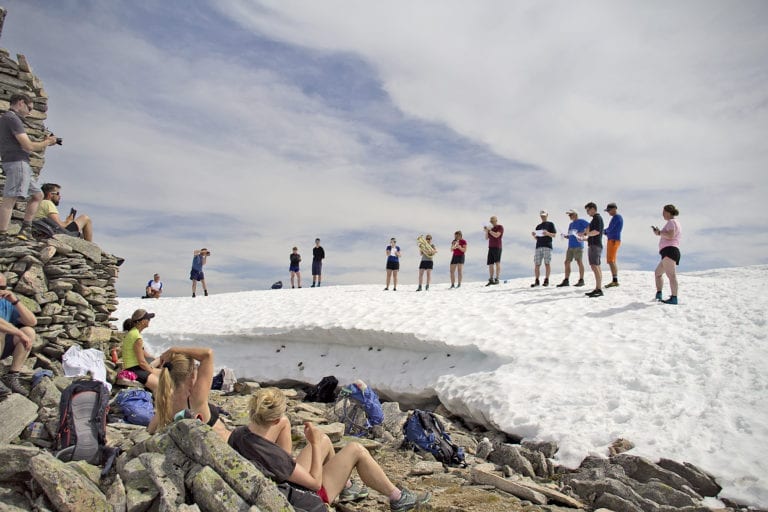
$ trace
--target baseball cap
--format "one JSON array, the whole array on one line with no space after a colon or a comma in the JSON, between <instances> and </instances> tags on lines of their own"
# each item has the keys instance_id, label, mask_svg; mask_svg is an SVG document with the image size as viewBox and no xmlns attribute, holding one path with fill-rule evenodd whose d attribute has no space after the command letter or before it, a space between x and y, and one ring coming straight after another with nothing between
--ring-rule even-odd
<instances>
[{"instance_id":1,"label":"baseball cap","mask_svg":"<svg viewBox=\"0 0 768 512\"><path fill-rule=\"evenodd\" d=\"M605 210L606 212L610 210L611 209L617 208L617 204L612 202L610 204L609 202Z\"/></svg>"},{"instance_id":2,"label":"baseball cap","mask_svg":"<svg viewBox=\"0 0 768 512\"><path fill-rule=\"evenodd\" d=\"M570 215L571 214L577 214L576 210L574 209L570 209L566 211L566 214Z\"/></svg>"},{"instance_id":3,"label":"baseball cap","mask_svg":"<svg viewBox=\"0 0 768 512\"><path fill-rule=\"evenodd\" d=\"M149 313L145 310L143 309L137 309L133 314L131 318L134 322L140 321L146 319L150 319L155 317L155 313Z\"/></svg>"},{"instance_id":4,"label":"baseball cap","mask_svg":"<svg viewBox=\"0 0 768 512\"><path fill-rule=\"evenodd\" d=\"M545 210L543 209L541 210L539 215L542 216L548 216L548 212Z\"/></svg>"}]
</instances>

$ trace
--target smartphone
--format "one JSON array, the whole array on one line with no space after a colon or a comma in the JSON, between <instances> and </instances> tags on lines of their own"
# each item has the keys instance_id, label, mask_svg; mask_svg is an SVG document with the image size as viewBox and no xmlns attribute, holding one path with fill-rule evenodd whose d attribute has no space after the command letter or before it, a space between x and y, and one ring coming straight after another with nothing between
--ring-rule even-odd
<instances>
[{"instance_id":1,"label":"smartphone","mask_svg":"<svg viewBox=\"0 0 768 512\"><path fill-rule=\"evenodd\" d=\"M77 210L73 208L71 208L70 213L70 215L74 218L76 216Z\"/></svg>"}]
</instances>

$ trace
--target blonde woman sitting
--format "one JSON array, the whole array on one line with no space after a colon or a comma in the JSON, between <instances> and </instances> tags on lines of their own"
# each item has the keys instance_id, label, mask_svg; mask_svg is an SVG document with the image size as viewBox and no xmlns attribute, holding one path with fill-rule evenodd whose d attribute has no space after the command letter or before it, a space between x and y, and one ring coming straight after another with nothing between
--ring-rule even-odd
<instances>
[{"instance_id":1,"label":"blonde woman sitting","mask_svg":"<svg viewBox=\"0 0 768 512\"><path fill-rule=\"evenodd\" d=\"M263 472L279 484L286 481L315 492L326 503L332 503L339 495L344 501L345 495L355 494L352 499L368 496L364 488L351 492L350 475L355 468L364 483L389 498L391 511L407 511L429 501L430 493L415 494L404 488L398 488L392 483L370 453L360 443L352 442L336 453L329 438L310 422L304 424L304 434L308 443L294 460L291 454L291 425L285 414L287 406L285 395L278 388L264 388L255 392L249 403L249 424L235 429L227 442L237 451L252 462Z\"/></svg>"},{"instance_id":2,"label":"blonde woman sitting","mask_svg":"<svg viewBox=\"0 0 768 512\"><path fill-rule=\"evenodd\" d=\"M172 347L161 355L161 371L156 392L154 393L155 415L148 427L149 433L154 433L171 423L176 415L189 410L192 417L196 417L213 428L224 440L228 439L230 433L219 418L220 408L208 402L214 371L213 353L210 348Z\"/></svg>"}]
</instances>

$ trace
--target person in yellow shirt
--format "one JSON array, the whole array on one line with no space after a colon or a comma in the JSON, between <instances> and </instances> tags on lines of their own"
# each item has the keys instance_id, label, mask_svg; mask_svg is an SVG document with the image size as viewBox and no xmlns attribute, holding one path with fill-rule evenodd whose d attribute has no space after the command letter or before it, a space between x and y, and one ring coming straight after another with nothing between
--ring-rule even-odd
<instances>
[{"instance_id":1,"label":"person in yellow shirt","mask_svg":"<svg viewBox=\"0 0 768 512\"><path fill-rule=\"evenodd\" d=\"M76 210L72 209L67 217L62 221L59 215L58 207L61 196L61 189L60 185L52 183L46 183L41 187L44 197L39 206L34 218L36 220L47 218L51 220L67 231L82 235L82 238L88 241L92 241L93 237L93 229L92 220L86 215L82 215L76 216Z\"/></svg>"}]
</instances>

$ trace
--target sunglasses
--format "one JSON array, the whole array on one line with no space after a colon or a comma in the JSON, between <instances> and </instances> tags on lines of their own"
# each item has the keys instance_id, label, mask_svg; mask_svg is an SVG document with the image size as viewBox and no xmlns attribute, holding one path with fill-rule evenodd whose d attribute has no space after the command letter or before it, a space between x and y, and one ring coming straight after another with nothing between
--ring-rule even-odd
<instances>
[{"instance_id":1,"label":"sunglasses","mask_svg":"<svg viewBox=\"0 0 768 512\"><path fill-rule=\"evenodd\" d=\"M5 290L7 289L7 285L0 285L0 290Z\"/></svg>"}]
</instances>

